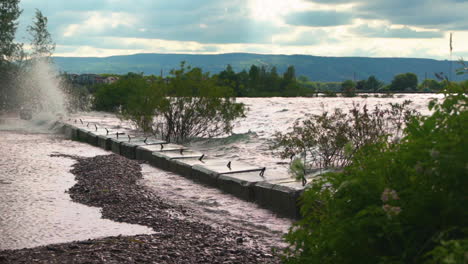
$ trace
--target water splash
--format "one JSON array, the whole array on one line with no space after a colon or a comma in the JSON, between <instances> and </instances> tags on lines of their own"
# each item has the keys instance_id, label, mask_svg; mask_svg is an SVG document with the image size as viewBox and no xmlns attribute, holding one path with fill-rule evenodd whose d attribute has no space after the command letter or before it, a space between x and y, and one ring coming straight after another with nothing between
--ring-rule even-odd
<instances>
[{"instance_id":1,"label":"water splash","mask_svg":"<svg viewBox=\"0 0 468 264\"><path fill-rule=\"evenodd\" d=\"M57 117L57 115L65 115L67 111L67 98L62 89L63 82L59 76L57 71L51 63L46 59L33 59L25 69L23 75L18 77L20 105L24 108L28 108L33 110L34 115L44 118L48 116L52 119Z\"/></svg>"},{"instance_id":2,"label":"water splash","mask_svg":"<svg viewBox=\"0 0 468 264\"><path fill-rule=\"evenodd\" d=\"M67 115L68 98L63 89L64 83L54 66L47 58L41 59L34 59L28 62L22 69L17 77L16 83L17 85L16 90L19 108L18 110L27 110L32 112L32 120L26 121L19 119L16 113L5 116L0 116L0 130L11 130L36 133L42 133L47 132L52 125L56 121Z\"/></svg>"}]
</instances>

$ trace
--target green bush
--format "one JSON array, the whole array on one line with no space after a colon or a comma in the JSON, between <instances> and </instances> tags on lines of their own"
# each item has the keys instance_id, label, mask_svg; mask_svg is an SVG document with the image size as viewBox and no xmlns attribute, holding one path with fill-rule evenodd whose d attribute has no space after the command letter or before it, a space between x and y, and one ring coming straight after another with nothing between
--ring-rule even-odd
<instances>
[{"instance_id":1,"label":"green bush","mask_svg":"<svg viewBox=\"0 0 468 264\"><path fill-rule=\"evenodd\" d=\"M416 74L412 73L405 73L401 74L395 75L389 87L391 91L400 91L398 92L407 91L415 91L417 88L418 82L418 78Z\"/></svg>"},{"instance_id":2,"label":"green bush","mask_svg":"<svg viewBox=\"0 0 468 264\"><path fill-rule=\"evenodd\" d=\"M448 84L443 102L432 102L429 107L434 113L429 117L415 117L407 124L406 135L398 144L382 140L363 146L353 158L351 164L340 173L330 173L315 181L303 194L301 211L303 218L292 227L286 238L290 245L283 258L286 263L460 263L467 262L468 247L466 242L468 229L468 197L466 193L468 185L468 138L466 132L468 128L467 96L468 82L460 85Z\"/></svg>"},{"instance_id":3,"label":"green bush","mask_svg":"<svg viewBox=\"0 0 468 264\"><path fill-rule=\"evenodd\" d=\"M337 97L337 93L333 91L328 90L324 90L323 93L322 97Z\"/></svg>"},{"instance_id":4,"label":"green bush","mask_svg":"<svg viewBox=\"0 0 468 264\"><path fill-rule=\"evenodd\" d=\"M145 132L153 132L153 122L154 117L157 113L157 109L164 99L162 80L149 81L149 80L141 76L139 77L131 77L133 78L119 80L119 85L123 86L129 92L125 99L124 103L120 109L120 117L131 121L140 129Z\"/></svg>"},{"instance_id":5,"label":"green bush","mask_svg":"<svg viewBox=\"0 0 468 264\"><path fill-rule=\"evenodd\" d=\"M355 105L348 113L344 112L340 109L336 109L331 113L326 111L319 115L311 115L306 119L300 122L296 121L293 126L291 132L285 133L275 133L272 143L271 148L279 150L279 155L282 159L299 155L304 157L304 164L309 167L320 168L340 168L348 166L354 154L363 146L383 138L396 140L401 136L404 123L412 116L417 115L417 112L409 108L411 101L405 101L401 104L389 104L387 108L381 106L377 106L373 109L368 109L366 105L362 107Z\"/></svg>"},{"instance_id":6,"label":"green bush","mask_svg":"<svg viewBox=\"0 0 468 264\"><path fill-rule=\"evenodd\" d=\"M356 96L356 84L354 81L350 80L347 80L343 82L341 86L342 90L341 89L343 97L352 97Z\"/></svg>"},{"instance_id":7,"label":"green bush","mask_svg":"<svg viewBox=\"0 0 468 264\"><path fill-rule=\"evenodd\" d=\"M158 128L166 141L182 142L194 137L211 137L231 133L233 127L233 123L238 117L243 117L245 112L244 105L235 101L234 92L231 88L223 86L219 86L217 80L210 77L208 73L203 73L200 68L195 68L185 67L184 61L179 69L171 71L171 78L164 91L165 97L158 103L157 107L156 122L164 125Z\"/></svg>"},{"instance_id":8,"label":"green bush","mask_svg":"<svg viewBox=\"0 0 468 264\"><path fill-rule=\"evenodd\" d=\"M219 135L228 134L232 131L234 121L238 118L244 116L244 105L235 101L233 89L218 85L218 81L207 73L203 73L201 69L186 67L184 61L179 69L171 71L171 75L165 79L158 77L129 73L113 84L99 86L95 94L94 106L96 110L117 112L124 119L131 120L141 130L155 134L160 134L167 142L182 142L193 137L211 137Z\"/></svg>"},{"instance_id":9,"label":"green bush","mask_svg":"<svg viewBox=\"0 0 468 264\"><path fill-rule=\"evenodd\" d=\"M126 85L122 85L122 80L120 80L112 84L100 84L95 87L96 91L94 95L93 106L95 110L102 111L114 112L119 110L121 106L125 104L126 99L130 93L130 89Z\"/></svg>"}]
</instances>

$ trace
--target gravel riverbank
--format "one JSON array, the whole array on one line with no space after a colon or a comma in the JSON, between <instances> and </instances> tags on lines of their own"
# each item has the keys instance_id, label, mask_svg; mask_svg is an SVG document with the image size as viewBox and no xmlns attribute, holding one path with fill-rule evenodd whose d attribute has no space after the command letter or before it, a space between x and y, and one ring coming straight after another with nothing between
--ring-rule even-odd
<instances>
[{"instance_id":1,"label":"gravel riverbank","mask_svg":"<svg viewBox=\"0 0 468 264\"><path fill-rule=\"evenodd\" d=\"M140 235L128 237L120 236L61 244L57 244L29 249L0 251L0 263L280 263L279 259L271 250L272 245L266 244L258 234L254 234L230 226L212 227L206 224L191 213L190 208L185 208L170 202L170 197L161 197L137 184L138 180L142 177L140 165L136 162L129 160L117 155L106 155L89 158L71 157L77 161L71 172L75 175L77 183L68 191L73 201L91 206L100 207L104 218L120 222L143 225L153 228L155 233L151 235Z\"/></svg>"}]
</instances>

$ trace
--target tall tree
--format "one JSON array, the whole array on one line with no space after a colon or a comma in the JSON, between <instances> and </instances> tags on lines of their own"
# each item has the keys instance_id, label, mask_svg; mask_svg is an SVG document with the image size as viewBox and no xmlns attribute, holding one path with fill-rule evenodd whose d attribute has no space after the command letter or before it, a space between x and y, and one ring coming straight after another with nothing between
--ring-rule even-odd
<instances>
[{"instance_id":1,"label":"tall tree","mask_svg":"<svg viewBox=\"0 0 468 264\"><path fill-rule=\"evenodd\" d=\"M295 85L294 85L296 81L295 70L294 66L290 65L284 73L283 75L283 79L281 83L281 89L280 89L282 93L289 92L293 89Z\"/></svg>"},{"instance_id":2,"label":"tall tree","mask_svg":"<svg viewBox=\"0 0 468 264\"><path fill-rule=\"evenodd\" d=\"M10 59L15 53L19 47L14 41L15 36L18 24L17 20L22 12L18 5L20 0L0 0L0 58L0 64L3 64L9 61Z\"/></svg>"},{"instance_id":3,"label":"tall tree","mask_svg":"<svg viewBox=\"0 0 468 264\"><path fill-rule=\"evenodd\" d=\"M247 94L249 83L249 75L245 69L243 70L237 74L238 84L237 89L236 87L236 92L238 96L246 96Z\"/></svg>"},{"instance_id":4,"label":"tall tree","mask_svg":"<svg viewBox=\"0 0 468 264\"><path fill-rule=\"evenodd\" d=\"M248 86L247 92L250 94L255 91L257 91L259 90L260 82L260 70L258 66L254 65L252 65L249 71L249 88Z\"/></svg>"},{"instance_id":5,"label":"tall tree","mask_svg":"<svg viewBox=\"0 0 468 264\"><path fill-rule=\"evenodd\" d=\"M356 90L360 91L365 90L366 82L366 80L360 80L356 82Z\"/></svg>"},{"instance_id":6,"label":"tall tree","mask_svg":"<svg viewBox=\"0 0 468 264\"><path fill-rule=\"evenodd\" d=\"M417 75L413 73L405 73L403 74L399 74L394 77L390 86L390 90L395 91L413 91L417 89L418 81Z\"/></svg>"},{"instance_id":7,"label":"tall tree","mask_svg":"<svg viewBox=\"0 0 468 264\"><path fill-rule=\"evenodd\" d=\"M27 27L27 31L31 34L32 40L31 38L32 52L33 57L44 57L49 58L53 53L55 49L55 44L52 39L51 35L47 28L48 19L44 16L40 10L36 9L36 13L35 18L32 25Z\"/></svg>"},{"instance_id":8,"label":"tall tree","mask_svg":"<svg viewBox=\"0 0 468 264\"><path fill-rule=\"evenodd\" d=\"M278 93L280 92L280 76L278 75L277 68L274 66L273 66L270 71L268 80L267 81L267 89L273 92Z\"/></svg>"},{"instance_id":9,"label":"tall tree","mask_svg":"<svg viewBox=\"0 0 468 264\"><path fill-rule=\"evenodd\" d=\"M381 88L382 88L384 84L380 81L373 75L372 76L371 75L365 83L364 88L364 89L368 91L372 91L376 92L377 91Z\"/></svg>"},{"instance_id":10,"label":"tall tree","mask_svg":"<svg viewBox=\"0 0 468 264\"><path fill-rule=\"evenodd\" d=\"M355 96L356 90L356 84L354 81L350 80L346 80L341 84L342 88L343 96L350 97L351 97Z\"/></svg>"},{"instance_id":11,"label":"tall tree","mask_svg":"<svg viewBox=\"0 0 468 264\"><path fill-rule=\"evenodd\" d=\"M295 68L292 64L291 66L289 66L283 76L285 82L289 84L290 83L295 81L296 79Z\"/></svg>"},{"instance_id":12,"label":"tall tree","mask_svg":"<svg viewBox=\"0 0 468 264\"><path fill-rule=\"evenodd\" d=\"M22 12L18 5L20 0L0 0L0 110L14 107L14 99L15 95L12 83L14 79L16 66L11 62L15 61L15 57L20 53L22 47L23 46L14 42L16 32L18 25L17 19L18 19Z\"/></svg>"}]
</instances>

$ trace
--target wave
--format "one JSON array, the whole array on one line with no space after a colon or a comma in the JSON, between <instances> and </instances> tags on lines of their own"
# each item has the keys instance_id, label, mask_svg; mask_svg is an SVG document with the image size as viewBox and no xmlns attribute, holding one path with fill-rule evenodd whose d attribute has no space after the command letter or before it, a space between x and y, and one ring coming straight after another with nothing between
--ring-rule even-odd
<instances>
[{"instance_id":1,"label":"wave","mask_svg":"<svg viewBox=\"0 0 468 264\"><path fill-rule=\"evenodd\" d=\"M244 133L238 133L240 134L233 133L233 134L226 137L214 138L195 138L190 141L191 144L197 144L218 145L226 145L235 143L248 141L250 140L258 137L257 133L253 132L249 130L248 132Z\"/></svg>"}]
</instances>

